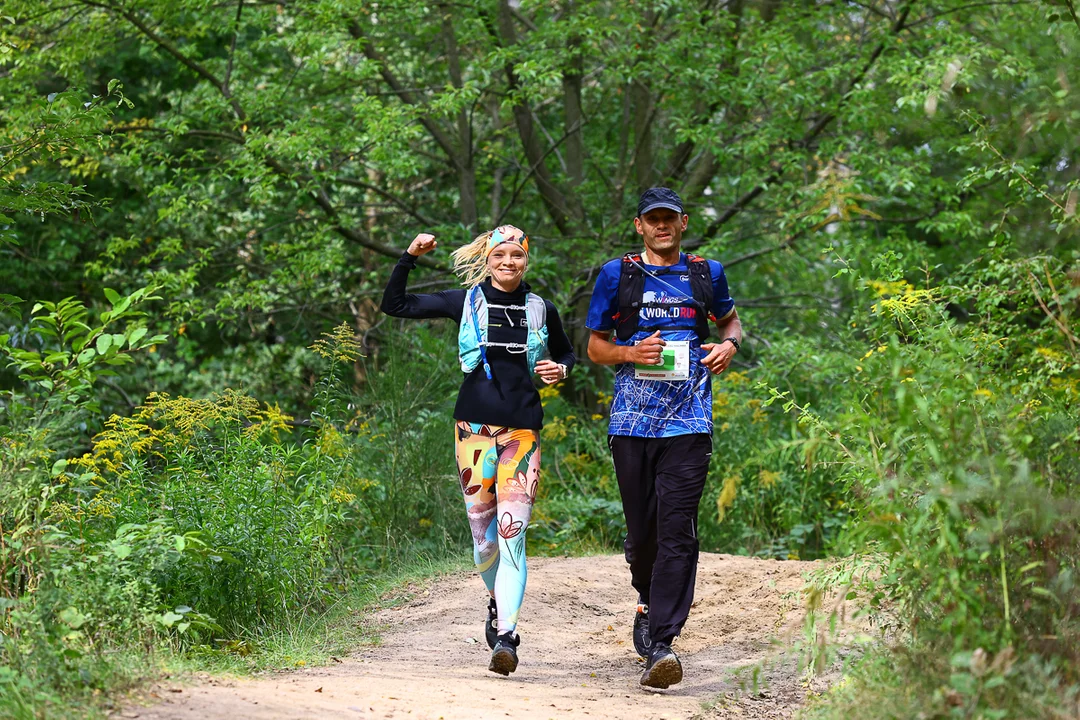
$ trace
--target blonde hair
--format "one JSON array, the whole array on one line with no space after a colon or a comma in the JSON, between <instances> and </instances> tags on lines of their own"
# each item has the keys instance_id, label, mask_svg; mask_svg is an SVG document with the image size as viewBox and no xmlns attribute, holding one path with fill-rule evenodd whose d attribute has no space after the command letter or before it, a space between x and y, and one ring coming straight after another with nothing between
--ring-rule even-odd
<instances>
[{"instance_id":1,"label":"blonde hair","mask_svg":"<svg viewBox=\"0 0 1080 720\"><path fill-rule=\"evenodd\" d=\"M473 241L455 250L452 254L454 272L461 280L463 286L470 289L484 281L490 274L488 263L488 257L494 248L491 243L494 233L500 231L499 245L503 242L514 242L521 245L528 258L528 239L524 232L512 226L504 225L476 236ZM516 239L519 234L521 240Z\"/></svg>"},{"instance_id":2,"label":"blonde hair","mask_svg":"<svg viewBox=\"0 0 1080 720\"><path fill-rule=\"evenodd\" d=\"M455 250L452 255L454 272L461 279L462 285L470 289L479 284L490 274L487 264L487 245L494 231L490 230L477 236L473 241Z\"/></svg>"}]
</instances>

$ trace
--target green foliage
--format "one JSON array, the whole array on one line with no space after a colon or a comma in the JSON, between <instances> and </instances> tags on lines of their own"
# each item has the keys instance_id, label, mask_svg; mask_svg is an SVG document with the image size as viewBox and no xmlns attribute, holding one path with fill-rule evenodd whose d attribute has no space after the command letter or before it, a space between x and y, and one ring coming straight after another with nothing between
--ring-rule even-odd
<instances>
[{"instance_id":1,"label":"green foliage","mask_svg":"<svg viewBox=\"0 0 1080 720\"><path fill-rule=\"evenodd\" d=\"M903 278L863 282L872 305L856 324L869 349L854 368L855 374L875 379L844 411L796 404L795 394L771 389L771 400L797 416L801 426L825 439L819 455L836 467L859 501L858 521L850 526L847 543L875 553L877 571L820 578L823 591L838 588L866 602L878 623L900 623L904 651L922 659L903 666L912 683L943 683L945 690L933 692L938 717L1006 717L1032 688L1008 673L1016 657L1060 687L1036 702L1053 706L1065 700L1078 679L1072 670L1080 642L1080 607L1076 603L1080 550L1076 457L1080 368L1075 341L1078 324L1072 315L1080 290L1070 266L1047 258L1013 259L1007 250L995 248L956 276L963 284L917 289ZM874 661L870 661L859 682L874 682ZM885 257L877 269L888 272L896 259ZM904 692L893 686L899 703ZM861 692L877 692L867 683Z\"/></svg>"},{"instance_id":2,"label":"green foliage","mask_svg":"<svg viewBox=\"0 0 1080 720\"><path fill-rule=\"evenodd\" d=\"M234 657L418 553L435 558L468 546L453 470L450 405L459 379L445 328L382 320L375 304L391 260L416 230L435 232L446 248L504 220L526 228L534 240L529 281L557 306L583 348L582 315L597 265L638 243L628 221L639 188L661 182L682 192L692 219L684 246L724 262L748 337L733 369L714 381L715 450L699 528L703 548L781 558L858 554L859 574L836 571L822 582L850 586L898 640L834 697L836 711L994 718L1004 708L1067 708L1077 636L1077 253L1080 174L1074 132L1080 113L1073 68L1080 28L1073 3L1006 4L654 2L305 4L212 6L198 0L111 2L8 0L0 24L0 485L0 713L33 715L43 703L109 684L118 647L167 648L196 657ZM605 441L608 373L581 365L567 386L545 390L544 471L530 549L553 553L618 549L624 527ZM439 253L413 277L418 292L453 286ZM16 296L40 298L28 315ZM320 341L319 329L348 321Z\"/></svg>"},{"instance_id":3,"label":"green foliage","mask_svg":"<svg viewBox=\"0 0 1080 720\"><path fill-rule=\"evenodd\" d=\"M39 179L26 181L24 177L33 166L65 167L75 178L84 177L94 172L100 163L91 156L100 148L101 134L111 114L111 99L118 98L118 104L133 105L124 97L120 81L111 80L104 97L93 95L88 97L76 90L49 93L44 99L27 105L5 103L0 113L1 125L11 129L0 136L0 208L0 246L18 243L20 238L13 226L13 214L43 217L48 214L88 212L101 202L93 199L81 185L74 184L74 180ZM0 59L6 50L10 51L5 31L0 30Z\"/></svg>"},{"instance_id":4,"label":"green foliage","mask_svg":"<svg viewBox=\"0 0 1080 720\"><path fill-rule=\"evenodd\" d=\"M889 653L873 652L850 671L850 675L821 697L814 700L808 710L801 715L809 720L829 720L856 717L874 720L902 717L923 717L935 720L969 718L983 720L1017 717L1051 720L1076 714L1077 693L1075 688L1062 687L1060 676L1054 667L1032 657L1019 662L1010 648L992 656L983 652L959 654L951 659L898 649Z\"/></svg>"}]
</instances>

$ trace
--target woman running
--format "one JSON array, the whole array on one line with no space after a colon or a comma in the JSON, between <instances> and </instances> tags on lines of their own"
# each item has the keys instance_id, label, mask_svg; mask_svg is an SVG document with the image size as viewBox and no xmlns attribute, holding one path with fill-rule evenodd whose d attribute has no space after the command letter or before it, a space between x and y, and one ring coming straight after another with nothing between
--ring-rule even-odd
<instances>
[{"instance_id":1,"label":"woman running","mask_svg":"<svg viewBox=\"0 0 1080 720\"><path fill-rule=\"evenodd\" d=\"M394 268L383 296L381 310L388 315L405 318L450 318L459 323L458 345L461 367L465 375L454 410L457 467L474 544L474 560L490 595L485 634L492 652L489 670L506 676L517 668L519 638L515 631L526 582L525 536L538 487L543 407L532 377L534 371L548 385L566 378L576 359L554 304L532 293L523 279L528 263L529 240L521 229L504 224L453 252L454 268L466 288L419 295L406 293L407 277L417 258L438 247L432 234L418 234Z\"/></svg>"}]
</instances>

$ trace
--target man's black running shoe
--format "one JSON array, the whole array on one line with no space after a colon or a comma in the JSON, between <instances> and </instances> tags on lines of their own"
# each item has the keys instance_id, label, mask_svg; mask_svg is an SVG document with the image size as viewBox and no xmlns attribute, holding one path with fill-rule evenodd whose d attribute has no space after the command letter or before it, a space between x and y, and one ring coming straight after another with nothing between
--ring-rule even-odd
<instances>
[{"instance_id":1,"label":"man's black running shoe","mask_svg":"<svg viewBox=\"0 0 1080 720\"><path fill-rule=\"evenodd\" d=\"M515 671L518 664L516 649L520 642L520 637L510 633L503 633L498 635L492 652L489 670L506 676Z\"/></svg>"},{"instance_id":2,"label":"man's black running shoe","mask_svg":"<svg viewBox=\"0 0 1080 720\"><path fill-rule=\"evenodd\" d=\"M652 644L650 633L649 616L649 610L647 605L639 603L636 610L633 628L633 641L634 647L638 655L643 658L647 658Z\"/></svg>"},{"instance_id":3,"label":"man's black running shoe","mask_svg":"<svg viewBox=\"0 0 1080 720\"><path fill-rule=\"evenodd\" d=\"M490 649L494 649L497 640L498 632L498 620L496 602L494 598L489 598L488 617L485 623L485 635L487 643Z\"/></svg>"},{"instance_id":4,"label":"man's black running shoe","mask_svg":"<svg viewBox=\"0 0 1080 720\"><path fill-rule=\"evenodd\" d=\"M682 680L682 672L681 663L669 644L662 642L655 642L650 651L646 668L640 681L642 685L649 687L663 689L678 683Z\"/></svg>"}]
</instances>

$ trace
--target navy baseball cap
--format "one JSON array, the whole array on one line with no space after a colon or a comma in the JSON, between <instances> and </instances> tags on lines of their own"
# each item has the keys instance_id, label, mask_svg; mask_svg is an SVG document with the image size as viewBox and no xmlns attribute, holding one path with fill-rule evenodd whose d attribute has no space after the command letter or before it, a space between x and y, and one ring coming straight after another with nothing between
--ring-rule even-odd
<instances>
[{"instance_id":1,"label":"navy baseball cap","mask_svg":"<svg viewBox=\"0 0 1080 720\"><path fill-rule=\"evenodd\" d=\"M666 187L654 187L646 190L640 196L637 209L637 216L641 216L656 208L664 208L672 210L680 214L684 214L682 201L676 192Z\"/></svg>"}]
</instances>

